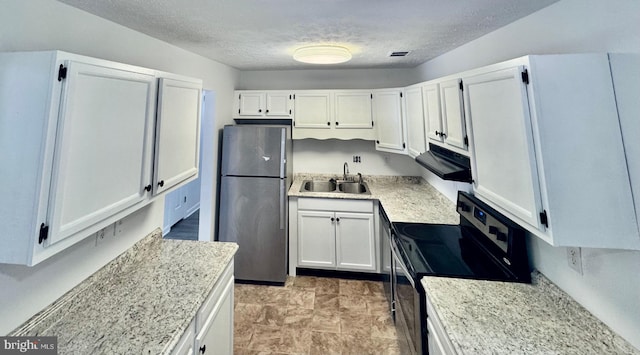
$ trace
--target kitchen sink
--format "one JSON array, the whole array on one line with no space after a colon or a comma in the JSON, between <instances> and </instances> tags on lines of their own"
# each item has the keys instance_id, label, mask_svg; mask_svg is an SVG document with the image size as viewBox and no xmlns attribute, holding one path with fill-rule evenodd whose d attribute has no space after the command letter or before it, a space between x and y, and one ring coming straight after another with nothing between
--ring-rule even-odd
<instances>
[{"instance_id":1,"label":"kitchen sink","mask_svg":"<svg viewBox=\"0 0 640 355\"><path fill-rule=\"evenodd\" d=\"M338 185L339 190L345 193L353 193L357 194L368 193L368 189L365 183L353 182L343 182Z\"/></svg>"},{"instance_id":2,"label":"kitchen sink","mask_svg":"<svg viewBox=\"0 0 640 355\"><path fill-rule=\"evenodd\" d=\"M336 189L336 183L334 180L324 181L318 181L308 180L303 182L301 192L334 192Z\"/></svg>"},{"instance_id":3,"label":"kitchen sink","mask_svg":"<svg viewBox=\"0 0 640 355\"><path fill-rule=\"evenodd\" d=\"M323 181L307 180L303 181L300 192L313 192L336 193L343 194L341 193L354 194L364 194L369 195L371 194L366 183L353 182L349 181L337 181L332 179L328 181Z\"/></svg>"}]
</instances>

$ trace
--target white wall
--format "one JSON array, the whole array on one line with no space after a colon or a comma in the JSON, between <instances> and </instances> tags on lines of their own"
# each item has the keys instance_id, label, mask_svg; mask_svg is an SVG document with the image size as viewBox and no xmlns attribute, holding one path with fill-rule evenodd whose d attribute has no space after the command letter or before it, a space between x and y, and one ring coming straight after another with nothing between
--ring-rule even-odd
<instances>
[{"instance_id":1,"label":"white wall","mask_svg":"<svg viewBox=\"0 0 640 355\"><path fill-rule=\"evenodd\" d=\"M375 142L362 140L344 140L331 139L327 140L306 139L294 141L293 148L294 155L293 162L294 173L310 172L317 173L343 175L343 163L348 162L350 174L362 173L366 182L367 175L386 175L419 176L420 172L419 165L410 157L401 155L375 151ZM353 163L353 155L359 155L362 163Z\"/></svg>"},{"instance_id":2,"label":"white wall","mask_svg":"<svg viewBox=\"0 0 640 355\"><path fill-rule=\"evenodd\" d=\"M0 51L45 50L55 49L202 78L205 88L215 92L217 101L214 114L217 128L230 121L233 88L237 85L239 74L232 68L196 55L129 29L52 0L3 0L0 15ZM10 265L0 265L0 334L6 334L69 290L157 227L162 226L164 199L160 199L123 221L124 232L119 237L108 240L96 247L94 238L88 238L69 250L32 268ZM214 144L214 157L217 153L217 144Z\"/></svg>"},{"instance_id":3,"label":"white wall","mask_svg":"<svg viewBox=\"0 0 640 355\"><path fill-rule=\"evenodd\" d=\"M343 70L314 69L310 70L255 71L241 71L238 89L295 89L299 90L306 89L366 89L396 87L401 87L414 80L412 69L361 69Z\"/></svg>"},{"instance_id":4,"label":"white wall","mask_svg":"<svg viewBox=\"0 0 640 355\"><path fill-rule=\"evenodd\" d=\"M563 0L540 11L441 56L416 68L416 81L422 81L528 54L595 52L640 52L640 1L634 0L605 1L601 0ZM583 275L578 274L567 266L566 248L555 248L534 237L530 237L529 246L533 265L585 307L636 347L640 348L640 262L640 252L602 249L582 249ZM455 190L455 184L441 182L438 187L447 193ZM424 176L430 179L432 175L424 170Z\"/></svg>"}]
</instances>

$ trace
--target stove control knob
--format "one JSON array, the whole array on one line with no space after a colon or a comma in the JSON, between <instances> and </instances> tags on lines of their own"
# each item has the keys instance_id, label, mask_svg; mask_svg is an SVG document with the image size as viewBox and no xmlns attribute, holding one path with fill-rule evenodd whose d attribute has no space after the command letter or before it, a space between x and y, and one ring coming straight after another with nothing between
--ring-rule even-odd
<instances>
[{"instance_id":1,"label":"stove control knob","mask_svg":"<svg viewBox=\"0 0 640 355\"><path fill-rule=\"evenodd\" d=\"M459 203L458 201L458 206L457 206L461 211L465 212L469 212L471 211L471 207L465 203L461 201Z\"/></svg>"},{"instance_id":2,"label":"stove control knob","mask_svg":"<svg viewBox=\"0 0 640 355\"><path fill-rule=\"evenodd\" d=\"M497 227L495 226L489 226L489 233L492 234L497 235L499 232Z\"/></svg>"},{"instance_id":3,"label":"stove control knob","mask_svg":"<svg viewBox=\"0 0 640 355\"><path fill-rule=\"evenodd\" d=\"M506 233L498 232L496 236L498 241L501 241L506 242L507 240L507 235L505 234Z\"/></svg>"}]
</instances>

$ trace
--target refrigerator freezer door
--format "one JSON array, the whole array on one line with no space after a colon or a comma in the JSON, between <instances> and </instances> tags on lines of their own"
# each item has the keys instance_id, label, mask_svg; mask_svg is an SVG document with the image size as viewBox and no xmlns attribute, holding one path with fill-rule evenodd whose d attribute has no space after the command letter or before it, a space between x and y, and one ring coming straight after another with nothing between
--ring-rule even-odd
<instances>
[{"instance_id":1,"label":"refrigerator freezer door","mask_svg":"<svg viewBox=\"0 0 640 355\"><path fill-rule=\"evenodd\" d=\"M287 232L286 223L282 229L281 217L283 203L281 191L285 180L276 178L232 177L222 177L220 203L219 240L238 243L239 249L235 257L235 277L240 280L279 282L284 282L286 278L286 264Z\"/></svg>"},{"instance_id":2,"label":"refrigerator freezer door","mask_svg":"<svg viewBox=\"0 0 640 355\"><path fill-rule=\"evenodd\" d=\"M273 127L246 125L240 126L225 126L223 136L222 163L221 172L223 176L250 176L281 177L285 176L284 162L285 158L286 127Z\"/></svg>"}]
</instances>

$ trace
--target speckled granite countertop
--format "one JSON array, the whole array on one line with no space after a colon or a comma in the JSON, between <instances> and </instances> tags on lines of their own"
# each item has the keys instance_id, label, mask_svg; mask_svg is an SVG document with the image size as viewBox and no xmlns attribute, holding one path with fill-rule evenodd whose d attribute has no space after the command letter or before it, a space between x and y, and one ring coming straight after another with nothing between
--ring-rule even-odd
<instances>
[{"instance_id":1,"label":"speckled granite countertop","mask_svg":"<svg viewBox=\"0 0 640 355\"><path fill-rule=\"evenodd\" d=\"M41 335L58 337L59 354L157 354L170 353L195 316L199 308L234 255L238 247L236 243L204 242L165 240L161 239L161 231L157 229L13 332L11 336Z\"/></svg>"},{"instance_id":2,"label":"speckled granite countertop","mask_svg":"<svg viewBox=\"0 0 640 355\"><path fill-rule=\"evenodd\" d=\"M454 347L458 354L640 354L638 350L633 347L546 278L537 271L532 274L532 284L524 284L436 277L423 277L422 283L439 318Z\"/></svg>"},{"instance_id":3,"label":"speckled granite countertop","mask_svg":"<svg viewBox=\"0 0 640 355\"><path fill-rule=\"evenodd\" d=\"M375 176L365 176L364 180L368 185L371 195L337 193L301 192L302 182L306 180L316 180L325 181L331 178L335 178L335 175L310 174L297 174L288 193L289 197L303 197L349 199L372 199L380 201L389 219L393 222L435 223L450 224L459 224L459 217L455 208L455 204L440 193L432 186L419 177Z\"/></svg>"}]
</instances>

